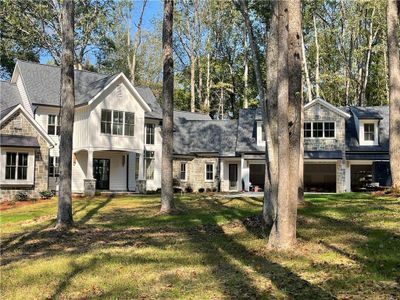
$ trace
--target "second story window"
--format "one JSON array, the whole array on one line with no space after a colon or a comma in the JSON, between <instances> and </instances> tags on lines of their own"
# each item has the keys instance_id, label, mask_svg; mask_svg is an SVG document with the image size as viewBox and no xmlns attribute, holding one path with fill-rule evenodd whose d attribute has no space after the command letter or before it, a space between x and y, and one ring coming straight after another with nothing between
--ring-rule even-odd
<instances>
[{"instance_id":1,"label":"second story window","mask_svg":"<svg viewBox=\"0 0 400 300\"><path fill-rule=\"evenodd\" d=\"M60 117L57 115L48 115L48 126L47 131L49 135L59 135L60 133Z\"/></svg>"},{"instance_id":2,"label":"second story window","mask_svg":"<svg viewBox=\"0 0 400 300\"><path fill-rule=\"evenodd\" d=\"M375 141L375 124L371 123L367 123L365 124L364 125L364 140L367 141Z\"/></svg>"},{"instance_id":3,"label":"second story window","mask_svg":"<svg viewBox=\"0 0 400 300\"><path fill-rule=\"evenodd\" d=\"M154 144L155 142L155 124L146 124L146 144Z\"/></svg>"},{"instance_id":4,"label":"second story window","mask_svg":"<svg viewBox=\"0 0 400 300\"><path fill-rule=\"evenodd\" d=\"M111 118L112 112L111 110L107 110L103 109L101 112L101 133L110 134L111 134L112 120Z\"/></svg>"},{"instance_id":5,"label":"second story window","mask_svg":"<svg viewBox=\"0 0 400 300\"><path fill-rule=\"evenodd\" d=\"M135 114L131 112L126 112L122 111L102 109L101 114L101 133L108 134L119 135L134 136Z\"/></svg>"},{"instance_id":6,"label":"second story window","mask_svg":"<svg viewBox=\"0 0 400 300\"><path fill-rule=\"evenodd\" d=\"M123 118L124 113L121 111L113 111L113 134L118 135L123 135L123 127L124 123Z\"/></svg>"},{"instance_id":7,"label":"second story window","mask_svg":"<svg viewBox=\"0 0 400 300\"><path fill-rule=\"evenodd\" d=\"M313 125L313 137L315 138L319 138L323 137L323 123L321 122L314 122Z\"/></svg>"},{"instance_id":8,"label":"second story window","mask_svg":"<svg viewBox=\"0 0 400 300\"><path fill-rule=\"evenodd\" d=\"M125 130L124 134L128 136L134 136L134 113L129 112L125 112L125 126L124 130Z\"/></svg>"},{"instance_id":9,"label":"second story window","mask_svg":"<svg viewBox=\"0 0 400 300\"><path fill-rule=\"evenodd\" d=\"M305 122L304 125L304 138L335 138L335 122Z\"/></svg>"}]
</instances>

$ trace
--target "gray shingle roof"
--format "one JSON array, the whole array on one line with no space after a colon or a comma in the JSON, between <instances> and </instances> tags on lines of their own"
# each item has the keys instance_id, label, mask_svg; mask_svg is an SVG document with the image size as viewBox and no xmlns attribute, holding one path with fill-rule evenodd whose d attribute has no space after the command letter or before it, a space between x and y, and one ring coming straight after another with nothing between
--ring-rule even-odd
<instances>
[{"instance_id":1,"label":"gray shingle roof","mask_svg":"<svg viewBox=\"0 0 400 300\"><path fill-rule=\"evenodd\" d=\"M0 143L2 146L15 147L23 147L36 148L40 148L40 146L36 137L29 136L9 135L0 135Z\"/></svg>"},{"instance_id":2,"label":"gray shingle roof","mask_svg":"<svg viewBox=\"0 0 400 300\"><path fill-rule=\"evenodd\" d=\"M14 84L9 83L11 82L0 81L0 118L2 118L7 114L17 105L21 103L21 98L16 85Z\"/></svg>"},{"instance_id":3,"label":"gray shingle roof","mask_svg":"<svg viewBox=\"0 0 400 300\"><path fill-rule=\"evenodd\" d=\"M60 80L61 74L60 67L22 61L18 61L18 66L21 73L26 90L28 98L32 104L59 106L60 104ZM75 101L76 105L80 105L86 103L90 100L114 79L116 75L108 75L85 71L79 70L75 70Z\"/></svg>"},{"instance_id":4,"label":"gray shingle roof","mask_svg":"<svg viewBox=\"0 0 400 300\"><path fill-rule=\"evenodd\" d=\"M239 116L237 134L237 146L236 151L245 153L248 152L261 152L265 151L265 146L258 146L257 143L256 131L257 127L257 121L261 119L261 108L255 109L241 109L239 112Z\"/></svg>"},{"instance_id":5,"label":"gray shingle roof","mask_svg":"<svg viewBox=\"0 0 400 300\"><path fill-rule=\"evenodd\" d=\"M235 155L237 127L237 120L185 120L181 119L179 124L174 131L174 152L178 154L205 153L213 153L218 155L227 156Z\"/></svg>"},{"instance_id":6,"label":"gray shingle roof","mask_svg":"<svg viewBox=\"0 0 400 300\"><path fill-rule=\"evenodd\" d=\"M389 106L377 106L375 107L365 107L365 111L370 115L380 116L381 118L379 125L379 146L359 146L358 135L353 115L348 119L346 121L346 151L362 151L366 152L375 151L380 151L385 152L389 151ZM356 110L358 111L361 107L353 107L349 108L346 108L347 112Z\"/></svg>"},{"instance_id":7,"label":"gray shingle roof","mask_svg":"<svg viewBox=\"0 0 400 300\"><path fill-rule=\"evenodd\" d=\"M383 117L380 110L375 108L378 108L376 107L350 107L351 112L359 119L382 119Z\"/></svg>"},{"instance_id":8,"label":"gray shingle roof","mask_svg":"<svg viewBox=\"0 0 400 300\"><path fill-rule=\"evenodd\" d=\"M140 95L149 106L151 108L151 112L146 112L145 115L148 118L158 119L162 119L162 111L161 107L150 88L149 87L145 87L135 86L135 88Z\"/></svg>"}]
</instances>

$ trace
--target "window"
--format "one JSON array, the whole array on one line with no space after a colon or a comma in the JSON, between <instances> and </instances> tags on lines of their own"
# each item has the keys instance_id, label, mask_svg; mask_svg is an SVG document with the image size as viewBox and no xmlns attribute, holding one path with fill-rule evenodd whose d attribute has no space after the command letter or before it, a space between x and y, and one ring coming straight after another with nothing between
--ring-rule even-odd
<instances>
[{"instance_id":1,"label":"window","mask_svg":"<svg viewBox=\"0 0 400 300\"><path fill-rule=\"evenodd\" d=\"M374 141L375 139L375 128L373 123L366 123L368 124L364 124L364 140L367 141Z\"/></svg>"},{"instance_id":2,"label":"window","mask_svg":"<svg viewBox=\"0 0 400 300\"><path fill-rule=\"evenodd\" d=\"M135 179L137 180L139 177L139 170L140 158L140 154L136 154L135 161Z\"/></svg>"},{"instance_id":3,"label":"window","mask_svg":"<svg viewBox=\"0 0 400 300\"><path fill-rule=\"evenodd\" d=\"M154 139L155 133L155 124L146 124L146 144L154 144L154 143L155 137Z\"/></svg>"},{"instance_id":4,"label":"window","mask_svg":"<svg viewBox=\"0 0 400 300\"><path fill-rule=\"evenodd\" d=\"M123 127L124 123L123 118L124 113L121 111L113 111L113 134L118 135L122 135L123 133Z\"/></svg>"},{"instance_id":5,"label":"window","mask_svg":"<svg viewBox=\"0 0 400 300\"><path fill-rule=\"evenodd\" d=\"M333 122L325 122L324 125L324 132L325 138L334 138L335 136L335 123Z\"/></svg>"},{"instance_id":6,"label":"window","mask_svg":"<svg viewBox=\"0 0 400 300\"><path fill-rule=\"evenodd\" d=\"M214 165L211 163L207 163L206 166L206 170L205 170L206 172L205 177L206 181L213 181L214 177Z\"/></svg>"},{"instance_id":7,"label":"window","mask_svg":"<svg viewBox=\"0 0 400 300\"><path fill-rule=\"evenodd\" d=\"M311 124L310 122L306 122L305 124L304 122L304 137L307 138L311 138L312 136L312 131Z\"/></svg>"},{"instance_id":8,"label":"window","mask_svg":"<svg viewBox=\"0 0 400 300\"><path fill-rule=\"evenodd\" d=\"M128 136L134 136L134 113L129 112L125 112L125 129L124 134Z\"/></svg>"},{"instance_id":9,"label":"window","mask_svg":"<svg viewBox=\"0 0 400 300\"><path fill-rule=\"evenodd\" d=\"M186 169L187 163L185 162L181 162L180 167L180 180L185 181L187 180L186 173Z\"/></svg>"},{"instance_id":10,"label":"window","mask_svg":"<svg viewBox=\"0 0 400 300\"><path fill-rule=\"evenodd\" d=\"M26 153L13 153L7 152L6 155L6 166L5 179L12 180L25 180L27 179L28 159L28 154Z\"/></svg>"},{"instance_id":11,"label":"window","mask_svg":"<svg viewBox=\"0 0 400 300\"><path fill-rule=\"evenodd\" d=\"M111 118L112 112L111 110L107 110L103 109L101 112L101 133L110 134L111 134L112 120Z\"/></svg>"},{"instance_id":12,"label":"window","mask_svg":"<svg viewBox=\"0 0 400 300\"><path fill-rule=\"evenodd\" d=\"M261 124L261 135L260 140L264 142L265 140L265 129L263 124Z\"/></svg>"},{"instance_id":13,"label":"window","mask_svg":"<svg viewBox=\"0 0 400 300\"><path fill-rule=\"evenodd\" d=\"M51 156L49 158L49 177L59 177L59 157L55 157Z\"/></svg>"},{"instance_id":14,"label":"window","mask_svg":"<svg viewBox=\"0 0 400 300\"><path fill-rule=\"evenodd\" d=\"M305 122L304 125L304 138L335 138L335 122Z\"/></svg>"},{"instance_id":15,"label":"window","mask_svg":"<svg viewBox=\"0 0 400 300\"><path fill-rule=\"evenodd\" d=\"M60 133L60 120L59 116L55 115L48 115L48 127L47 131L49 135L59 135Z\"/></svg>"},{"instance_id":16,"label":"window","mask_svg":"<svg viewBox=\"0 0 400 300\"><path fill-rule=\"evenodd\" d=\"M146 167L145 165L146 175L146 179L152 180L153 178L154 180L154 151L145 151L145 161Z\"/></svg>"},{"instance_id":17,"label":"window","mask_svg":"<svg viewBox=\"0 0 400 300\"><path fill-rule=\"evenodd\" d=\"M323 137L323 132L324 134L323 127L323 123L321 122L314 122L313 125L313 137L315 138L319 138Z\"/></svg>"}]
</instances>

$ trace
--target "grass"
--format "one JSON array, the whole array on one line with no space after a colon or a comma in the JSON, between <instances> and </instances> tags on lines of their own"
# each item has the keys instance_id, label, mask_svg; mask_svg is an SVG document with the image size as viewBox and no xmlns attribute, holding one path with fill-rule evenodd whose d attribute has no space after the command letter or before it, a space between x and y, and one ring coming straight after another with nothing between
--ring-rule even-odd
<instances>
[{"instance_id":1,"label":"grass","mask_svg":"<svg viewBox=\"0 0 400 300\"><path fill-rule=\"evenodd\" d=\"M64 234L53 230L56 202L52 200L2 211L0 221L2 242L1 280L0 284L2 299L48 299L130 298L149 299L159 298L202 299L232 299L240 298L263 299L397 299L400 294L400 199L377 197L367 194L307 195L305 205L299 209L298 224L298 244L294 250L282 253L266 249L266 239L260 229L258 216L262 206L261 199L253 198L233 199L203 194L177 197L177 205L183 212L175 216L159 215L159 195L147 196L82 199L73 201L75 228Z\"/></svg>"}]
</instances>

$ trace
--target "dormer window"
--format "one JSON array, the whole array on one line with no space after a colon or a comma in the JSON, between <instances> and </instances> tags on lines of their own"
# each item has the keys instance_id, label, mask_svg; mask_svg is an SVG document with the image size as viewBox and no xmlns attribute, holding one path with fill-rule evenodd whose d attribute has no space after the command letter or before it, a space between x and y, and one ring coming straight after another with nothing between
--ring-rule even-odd
<instances>
[{"instance_id":1,"label":"dormer window","mask_svg":"<svg viewBox=\"0 0 400 300\"><path fill-rule=\"evenodd\" d=\"M265 146L265 129L262 121L258 121L257 123L256 134L257 145L260 146Z\"/></svg>"},{"instance_id":2,"label":"dormer window","mask_svg":"<svg viewBox=\"0 0 400 300\"><path fill-rule=\"evenodd\" d=\"M364 140L367 141L374 141L375 139L375 128L374 130L375 124L371 123L370 124L366 123L368 124L364 124Z\"/></svg>"},{"instance_id":3,"label":"dormer window","mask_svg":"<svg viewBox=\"0 0 400 300\"><path fill-rule=\"evenodd\" d=\"M378 130L379 128L378 124L379 120L359 120L359 141L361 146L374 146L379 145Z\"/></svg>"},{"instance_id":4,"label":"dormer window","mask_svg":"<svg viewBox=\"0 0 400 300\"><path fill-rule=\"evenodd\" d=\"M335 122L305 122L304 125L304 138L335 138Z\"/></svg>"}]
</instances>

